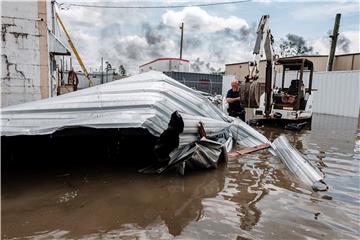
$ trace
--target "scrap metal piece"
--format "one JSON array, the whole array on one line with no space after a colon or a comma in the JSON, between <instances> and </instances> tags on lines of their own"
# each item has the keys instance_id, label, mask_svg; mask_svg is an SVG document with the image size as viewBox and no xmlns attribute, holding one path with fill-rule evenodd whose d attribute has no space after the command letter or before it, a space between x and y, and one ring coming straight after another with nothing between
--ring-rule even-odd
<instances>
[{"instance_id":1,"label":"scrap metal piece","mask_svg":"<svg viewBox=\"0 0 360 240\"><path fill-rule=\"evenodd\" d=\"M180 145L185 145L196 140L198 136L197 129L197 124L200 120L206 128L207 134L218 133L231 124L229 118L206 98L194 90L159 72L150 71L145 73L136 75L119 80L51 98L2 108L1 113L1 136L38 135L47 135L66 128L86 127L100 129L112 129L143 128L148 130L153 135L158 137L166 129L172 113L177 110L183 117L185 126L184 131L180 138Z\"/></svg>"},{"instance_id":2,"label":"scrap metal piece","mask_svg":"<svg viewBox=\"0 0 360 240\"><path fill-rule=\"evenodd\" d=\"M292 173L296 176L305 184L312 187L315 190L320 191L324 191L328 189L327 185L323 180L325 176L322 172L307 159L300 154L288 141L284 135L281 136L274 140L272 144L273 149L274 149L276 154Z\"/></svg>"},{"instance_id":3,"label":"scrap metal piece","mask_svg":"<svg viewBox=\"0 0 360 240\"><path fill-rule=\"evenodd\" d=\"M254 147L261 144L270 144L270 141L263 135L250 126L244 122L238 119L232 117L233 121L231 127L230 125L230 130L234 138L240 146L247 147Z\"/></svg>"}]
</instances>

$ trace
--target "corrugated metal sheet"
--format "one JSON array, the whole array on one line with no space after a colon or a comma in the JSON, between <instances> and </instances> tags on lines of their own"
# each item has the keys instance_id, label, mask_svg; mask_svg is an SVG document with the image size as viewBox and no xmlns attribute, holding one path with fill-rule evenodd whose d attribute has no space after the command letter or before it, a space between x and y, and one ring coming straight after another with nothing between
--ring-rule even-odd
<instances>
[{"instance_id":1,"label":"corrugated metal sheet","mask_svg":"<svg viewBox=\"0 0 360 240\"><path fill-rule=\"evenodd\" d=\"M144 128L157 137L166 129L172 113L177 110L182 116L184 121L184 131L180 136L180 146L171 153L176 155L173 160L182 159L192 153L190 151L192 143L198 139L197 123L201 120L209 137L214 137L218 142L214 142L229 152L231 147L232 138L243 146L253 146L263 143L270 143L267 138L240 120L228 117L207 99L196 91L191 89L159 72L153 71L97 86L48 99L22 104L1 109L1 135L6 136L51 134L60 129L67 128L81 127L114 129L129 128ZM212 151L213 156L207 155L211 161L220 156ZM278 155L283 162L290 161L286 156ZM304 161L303 157L298 157L297 161ZM208 151L205 149L200 149L198 153ZM289 148L290 152L296 151Z\"/></svg>"},{"instance_id":2,"label":"corrugated metal sheet","mask_svg":"<svg viewBox=\"0 0 360 240\"><path fill-rule=\"evenodd\" d=\"M313 79L313 88L318 90L313 92L313 109L314 113L328 114L341 116L354 117L359 117L360 99L360 71L335 71L331 72L314 72ZM285 81L285 87L289 87L291 80L296 79L297 75L296 72L288 72ZM281 74L277 74L276 86L281 86ZM307 86L308 73L304 73L304 78L305 86Z\"/></svg>"},{"instance_id":3,"label":"corrugated metal sheet","mask_svg":"<svg viewBox=\"0 0 360 240\"><path fill-rule=\"evenodd\" d=\"M328 114L351 117L359 117L360 99L360 71L342 71L340 72L336 71L334 72L319 72L315 74L314 88L319 90L314 92L314 102L313 106L314 112L319 113Z\"/></svg>"},{"instance_id":4,"label":"corrugated metal sheet","mask_svg":"<svg viewBox=\"0 0 360 240\"><path fill-rule=\"evenodd\" d=\"M152 71L124 79L97 86L79 91L48 99L8 107L1 109L1 124L2 130L1 134L6 136L50 134L60 129L80 126L84 127L99 128L147 128L154 136L159 136L167 127L172 112L179 111L184 118L185 130L181 137L182 144L188 143L195 140L197 136L197 121L203 121L208 134L214 134L230 126L230 119L200 94L159 72Z\"/></svg>"}]
</instances>

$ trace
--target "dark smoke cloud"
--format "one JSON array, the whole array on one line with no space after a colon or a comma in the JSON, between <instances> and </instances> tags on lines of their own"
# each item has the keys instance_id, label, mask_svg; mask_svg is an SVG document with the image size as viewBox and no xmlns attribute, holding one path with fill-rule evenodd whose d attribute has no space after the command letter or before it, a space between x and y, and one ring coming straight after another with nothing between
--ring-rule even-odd
<instances>
[{"instance_id":1,"label":"dark smoke cloud","mask_svg":"<svg viewBox=\"0 0 360 240\"><path fill-rule=\"evenodd\" d=\"M288 41L292 43L297 48L299 53L308 53L312 51L313 50L312 47L306 46L306 42L303 37L293 34L288 34L287 37Z\"/></svg>"},{"instance_id":2,"label":"dark smoke cloud","mask_svg":"<svg viewBox=\"0 0 360 240\"><path fill-rule=\"evenodd\" d=\"M202 39L200 36L186 36L184 40L184 48L185 46L187 50L192 50L200 48L202 45L203 44Z\"/></svg>"},{"instance_id":3,"label":"dark smoke cloud","mask_svg":"<svg viewBox=\"0 0 360 240\"><path fill-rule=\"evenodd\" d=\"M149 44L150 45L155 45L159 43L164 41L165 37L165 36L162 35L160 31L159 33L158 27L153 27L149 24L147 23L143 23L142 26L143 31L145 32L145 36L146 40Z\"/></svg>"},{"instance_id":4,"label":"dark smoke cloud","mask_svg":"<svg viewBox=\"0 0 360 240\"><path fill-rule=\"evenodd\" d=\"M350 45L351 43L350 39L346 38L344 35L340 35L338 38L337 44L337 48L346 53L350 52Z\"/></svg>"},{"instance_id":5,"label":"dark smoke cloud","mask_svg":"<svg viewBox=\"0 0 360 240\"><path fill-rule=\"evenodd\" d=\"M196 60L192 62L190 66L192 71L195 72L202 72L206 71L207 72L214 73L221 72L222 69L220 68L216 69L215 67L211 66L211 63L207 62L204 61L199 58L196 59Z\"/></svg>"},{"instance_id":6,"label":"dark smoke cloud","mask_svg":"<svg viewBox=\"0 0 360 240\"><path fill-rule=\"evenodd\" d=\"M307 44L303 37L298 35L292 34L290 34L290 33L286 35L286 39L282 39L281 38L279 47L280 49L280 55L283 56L291 56L305 54L314 52L313 51L313 47L309 46L307 46Z\"/></svg>"},{"instance_id":7,"label":"dark smoke cloud","mask_svg":"<svg viewBox=\"0 0 360 240\"><path fill-rule=\"evenodd\" d=\"M256 29L255 31L256 24L254 23L249 27L243 27L239 29L236 29L226 28L215 33L218 37L223 37L221 38L239 41L243 41L247 42L252 40L254 39L256 34Z\"/></svg>"},{"instance_id":8,"label":"dark smoke cloud","mask_svg":"<svg viewBox=\"0 0 360 240\"><path fill-rule=\"evenodd\" d=\"M234 55L234 49L242 48L247 49L250 53L253 46L256 33L256 24L254 23L248 27L242 27L238 29L234 29L226 28L212 33L199 31L185 31L184 36L183 53L183 57L190 60L190 70L196 72L219 72L223 69L219 67L230 61L229 59L237 59ZM113 51L109 53L108 46L104 46L101 51L103 56L111 62L115 66L123 65L126 67L132 63L132 72L136 72L137 66L157 58L164 57L178 57L180 42L180 29L176 27L165 25L162 21L154 25L144 21L141 25L141 35L136 39L126 39L127 36L123 36L118 33L108 45L113 46ZM192 24L190 29L195 29L197 24ZM241 61L239 59L234 61ZM187 27L185 22L185 28Z\"/></svg>"}]
</instances>

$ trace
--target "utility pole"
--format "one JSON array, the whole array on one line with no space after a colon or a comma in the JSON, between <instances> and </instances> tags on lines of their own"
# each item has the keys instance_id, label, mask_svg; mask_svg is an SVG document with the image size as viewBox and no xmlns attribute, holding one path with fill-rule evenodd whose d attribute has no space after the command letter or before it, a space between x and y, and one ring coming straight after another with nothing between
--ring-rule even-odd
<instances>
[{"instance_id":1,"label":"utility pole","mask_svg":"<svg viewBox=\"0 0 360 240\"><path fill-rule=\"evenodd\" d=\"M55 10L54 8L55 0L51 0L51 11L52 17L51 15L52 19L52 27L51 31L55 36Z\"/></svg>"},{"instance_id":2,"label":"utility pole","mask_svg":"<svg viewBox=\"0 0 360 240\"><path fill-rule=\"evenodd\" d=\"M332 35L330 36L331 40L331 46L329 55L328 60L327 71L332 71L334 63L335 53L337 41L339 33L338 34L340 24L341 14L339 13L337 14L336 15L335 22Z\"/></svg>"},{"instance_id":3,"label":"utility pole","mask_svg":"<svg viewBox=\"0 0 360 240\"><path fill-rule=\"evenodd\" d=\"M55 57L53 53L50 53L50 70L51 74L50 83L50 96L53 97L54 93L54 89L56 86L53 81L53 77L57 83L58 81L59 83L59 79L56 80L56 76L55 78L54 73L56 70L56 66ZM51 31L54 36L55 36L55 10L54 8L55 0L51 0L51 12L52 24Z\"/></svg>"},{"instance_id":4,"label":"utility pole","mask_svg":"<svg viewBox=\"0 0 360 240\"><path fill-rule=\"evenodd\" d=\"M183 36L184 24L183 21L180 28L181 30L181 34L180 49L180 59L182 59L182 55L183 43Z\"/></svg>"},{"instance_id":5,"label":"utility pole","mask_svg":"<svg viewBox=\"0 0 360 240\"><path fill-rule=\"evenodd\" d=\"M104 81L103 80L103 56L101 59L101 83L102 85Z\"/></svg>"}]
</instances>

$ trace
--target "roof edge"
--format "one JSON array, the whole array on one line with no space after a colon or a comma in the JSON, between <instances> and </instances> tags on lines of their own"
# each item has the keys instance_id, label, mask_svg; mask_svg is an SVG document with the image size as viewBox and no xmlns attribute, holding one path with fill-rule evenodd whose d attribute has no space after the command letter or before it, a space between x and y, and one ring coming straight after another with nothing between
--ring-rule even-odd
<instances>
[{"instance_id":1,"label":"roof edge","mask_svg":"<svg viewBox=\"0 0 360 240\"><path fill-rule=\"evenodd\" d=\"M310 55L311 54L307 55L299 55L286 57L278 58L281 59L297 58L308 57L328 57L328 55L314 55L316 54ZM349 53L339 54L335 55L335 57L342 56L357 55L360 55L360 52L356 52L354 53ZM242 62L234 63L225 64L225 66L237 65L242 64L248 63L250 61L246 61ZM260 60L262 62L266 60Z\"/></svg>"}]
</instances>

